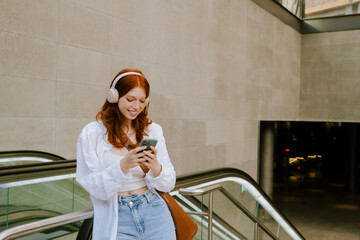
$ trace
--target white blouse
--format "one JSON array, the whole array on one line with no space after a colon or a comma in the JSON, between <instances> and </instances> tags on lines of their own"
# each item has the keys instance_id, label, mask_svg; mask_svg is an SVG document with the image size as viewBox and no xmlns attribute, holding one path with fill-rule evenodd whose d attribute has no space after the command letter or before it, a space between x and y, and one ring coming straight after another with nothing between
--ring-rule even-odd
<instances>
[{"instance_id":1,"label":"white blouse","mask_svg":"<svg viewBox=\"0 0 360 240\"><path fill-rule=\"evenodd\" d=\"M127 181L134 178L130 170L125 176L120 167L120 158L116 159L112 162L104 161L104 153L108 151L113 147L107 140L106 127L100 122L92 122L84 127L78 139L77 146L77 160L76 179L83 188L89 193L93 204L94 213L93 240L105 239L110 240L116 240L118 217L117 192L125 185ZM151 170L145 175L145 182L147 187L151 190L156 189L165 192L169 192L174 188L176 179L176 174L168 154L161 126L155 123L151 123L146 131L148 138L154 138L158 140L156 147L157 151L157 157L162 166L162 171L156 178Z\"/></svg>"}]
</instances>

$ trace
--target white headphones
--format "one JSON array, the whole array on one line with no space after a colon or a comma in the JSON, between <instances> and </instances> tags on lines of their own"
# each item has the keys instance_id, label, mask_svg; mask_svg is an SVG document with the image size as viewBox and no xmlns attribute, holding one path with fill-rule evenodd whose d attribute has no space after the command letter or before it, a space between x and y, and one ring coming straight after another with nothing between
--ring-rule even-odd
<instances>
[{"instance_id":1,"label":"white headphones","mask_svg":"<svg viewBox=\"0 0 360 240\"><path fill-rule=\"evenodd\" d=\"M111 87L108 91L107 94L107 98L108 102L112 103L116 103L119 99L119 94L117 90L115 88L117 82L122 78L128 75L138 75L142 76L142 74L135 72L126 72L122 74L121 74L118 76L116 78L113 82L112 86Z\"/></svg>"}]
</instances>

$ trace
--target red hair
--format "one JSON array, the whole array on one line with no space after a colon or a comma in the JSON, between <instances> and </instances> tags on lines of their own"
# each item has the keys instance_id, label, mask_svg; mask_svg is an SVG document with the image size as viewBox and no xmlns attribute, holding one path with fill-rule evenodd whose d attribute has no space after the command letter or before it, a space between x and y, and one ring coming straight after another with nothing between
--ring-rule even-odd
<instances>
[{"instance_id":1,"label":"red hair","mask_svg":"<svg viewBox=\"0 0 360 240\"><path fill-rule=\"evenodd\" d=\"M111 103L106 100L101 109L96 116L96 120L102 121L107 130L108 142L117 148L121 148L125 146L129 139L125 132L122 130L125 125L126 119L119 109L118 102L114 103ZM143 88L145 92L147 98L149 97L150 89L149 83L140 70L126 69L122 69L114 78L110 86L111 86L116 77L123 73L128 72L136 72L142 75L128 75L122 78L116 83L115 87L119 94L119 99L134 88L139 87ZM147 117L149 104L145 108L132 122L132 126L135 130L137 143L127 146L132 149L138 146L144 135L147 136L145 130L152 121Z\"/></svg>"}]
</instances>

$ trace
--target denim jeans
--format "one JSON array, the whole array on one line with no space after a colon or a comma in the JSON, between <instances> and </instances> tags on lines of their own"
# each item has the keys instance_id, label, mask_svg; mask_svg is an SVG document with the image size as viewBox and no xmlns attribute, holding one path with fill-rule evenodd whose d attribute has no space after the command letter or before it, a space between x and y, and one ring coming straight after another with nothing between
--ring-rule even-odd
<instances>
[{"instance_id":1,"label":"denim jeans","mask_svg":"<svg viewBox=\"0 0 360 240\"><path fill-rule=\"evenodd\" d=\"M164 201L158 194L149 190L139 196L135 194L128 196L118 196L118 221L117 240L176 240L175 229L172 217L167 205Z\"/></svg>"}]
</instances>

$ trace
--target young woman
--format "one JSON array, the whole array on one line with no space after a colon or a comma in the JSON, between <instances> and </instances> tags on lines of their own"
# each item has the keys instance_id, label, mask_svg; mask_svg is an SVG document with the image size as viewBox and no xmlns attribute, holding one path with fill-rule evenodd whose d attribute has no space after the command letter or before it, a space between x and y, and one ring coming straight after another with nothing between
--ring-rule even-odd
<instances>
[{"instance_id":1,"label":"young woman","mask_svg":"<svg viewBox=\"0 0 360 240\"><path fill-rule=\"evenodd\" d=\"M93 240L105 239L116 240L140 239L169 240L176 239L174 226L171 214L164 200L155 191L169 192L174 188L176 175L168 154L161 126L149 120L147 114L150 85L140 70L124 69L116 75L108 92L107 99L96 117L97 121L92 122L84 127L79 137L77 145L77 164L76 179L90 195L93 205L94 211ZM157 145L150 150L139 152L147 147L139 147L139 143L144 138L152 138L157 139ZM144 165L150 170L146 174L143 170Z\"/></svg>"}]
</instances>

